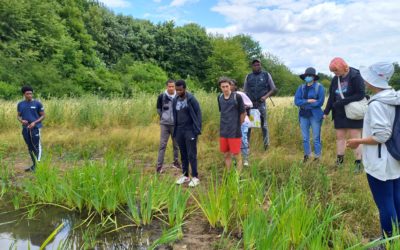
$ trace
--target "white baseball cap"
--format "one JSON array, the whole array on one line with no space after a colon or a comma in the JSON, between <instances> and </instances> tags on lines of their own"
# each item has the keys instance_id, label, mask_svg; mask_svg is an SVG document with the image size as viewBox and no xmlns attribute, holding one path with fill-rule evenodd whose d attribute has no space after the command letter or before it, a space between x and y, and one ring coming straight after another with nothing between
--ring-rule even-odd
<instances>
[{"instance_id":1,"label":"white baseball cap","mask_svg":"<svg viewBox=\"0 0 400 250\"><path fill-rule=\"evenodd\" d=\"M394 67L392 63L386 62L378 62L368 67L362 66L360 68L360 72L363 79L371 85L377 88L384 89L390 89L389 82L390 79L394 73Z\"/></svg>"}]
</instances>

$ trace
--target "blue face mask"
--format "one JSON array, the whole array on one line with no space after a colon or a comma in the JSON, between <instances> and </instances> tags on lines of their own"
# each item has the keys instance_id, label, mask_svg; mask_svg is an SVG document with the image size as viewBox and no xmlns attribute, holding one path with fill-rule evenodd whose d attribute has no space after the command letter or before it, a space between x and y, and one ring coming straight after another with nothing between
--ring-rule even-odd
<instances>
[{"instance_id":1,"label":"blue face mask","mask_svg":"<svg viewBox=\"0 0 400 250\"><path fill-rule=\"evenodd\" d=\"M306 76L304 79L306 83L310 83L314 81L314 77L312 76Z\"/></svg>"}]
</instances>

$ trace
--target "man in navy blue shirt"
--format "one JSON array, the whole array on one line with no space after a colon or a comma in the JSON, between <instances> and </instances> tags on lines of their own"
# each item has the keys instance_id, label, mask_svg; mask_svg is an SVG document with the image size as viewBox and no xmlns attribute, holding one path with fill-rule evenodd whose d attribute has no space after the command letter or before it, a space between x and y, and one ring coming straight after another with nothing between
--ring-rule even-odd
<instances>
[{"instance_id":1,"label":"man in navy blue shirt","mask_svg":"<svg viewBox=\"0 0 400 250\"><path fill-rule=\"evenodd\" d=\"M25 141L28 147L28 150L32 160L33 165L25 170L26 172L35 170L37 161L40 161L42 150L40 140L40 130L42 126L41 122L45 117L44 108L42 104L38 101L33 99L33 91L32 87L28 86L23 86L21 90L25 100L18 103L17 110L18 113L17 118L22 125L22 134Z\"/></svg>"}]
</instances>

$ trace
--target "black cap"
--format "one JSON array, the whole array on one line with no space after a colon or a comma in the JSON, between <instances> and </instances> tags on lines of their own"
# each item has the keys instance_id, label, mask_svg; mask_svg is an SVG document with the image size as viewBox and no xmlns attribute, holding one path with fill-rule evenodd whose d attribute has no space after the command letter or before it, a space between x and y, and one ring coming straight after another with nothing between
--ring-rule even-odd
<instances>
[{"instance_id":1,"label":"black cap","mask_svg":"<svg viewBox=\"0 0 400 250\"><path fill-rule=\"evenodd\" d=\"M255 64L253 63L257 62L261 63L261 60L257 58L252 60L252 64Z\"/></svg>"}]
</instances>

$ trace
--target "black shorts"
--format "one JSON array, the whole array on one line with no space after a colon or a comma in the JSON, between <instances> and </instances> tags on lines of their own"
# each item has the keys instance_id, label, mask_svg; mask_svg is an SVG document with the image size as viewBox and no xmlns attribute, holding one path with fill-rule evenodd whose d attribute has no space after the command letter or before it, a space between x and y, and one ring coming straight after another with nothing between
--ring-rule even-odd
<instances>
[{"instance_id":1,"label":"black shorts","mask_svg":"<svg viewBox=\"0 0 400 250\"><path fill-rule=\"evenodd\" d=\"M363 127L363 120L353 120L349 119L344 115L346 114L335 114L334 121L334 128L337 129L362 129Z\"/></svg>"}]
</instances>

